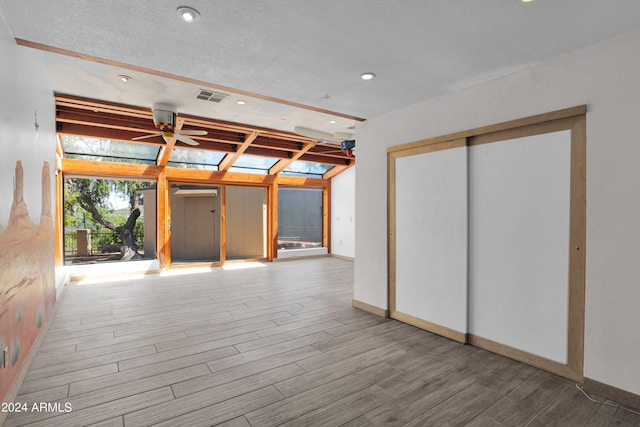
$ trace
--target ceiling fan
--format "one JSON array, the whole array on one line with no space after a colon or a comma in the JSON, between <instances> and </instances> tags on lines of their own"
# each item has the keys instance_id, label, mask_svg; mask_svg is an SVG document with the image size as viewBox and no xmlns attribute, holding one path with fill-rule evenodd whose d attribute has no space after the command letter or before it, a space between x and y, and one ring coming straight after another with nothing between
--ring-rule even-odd
<instances>
[{"instance_id":1,"label":"ceiling fan","mask_svg":"<svg viewBox=\"0 0 640 427\"><path fill-rule=\"evenodd\" d=\"M322 154L339 153L344 153L349 157L353 157L355 156L354 152L356 140L353 138L353 134L343 133L336 133L332 134L303 127L295 127L294 132L303 136L313 138L318 140L318 144L336 147L335 151L323 151Z\"/></svg>"},{"instance_id":2,"label":"ceiling fan","mask_svg":"<svg viewBox=\"0 0 640 427\"><path fill-rule=\"evenodd\" d=\"M199 143L188 136L202 136L207 134L207 131L203 130L175 130L177 113L175 105L163 103L153 104L152 113L153 111L153 121L157 130L147 135L133 138L131 139L135 141L158 136L162 136L165 141L169 138L174 138L186 144L194 146L199 145Z\"/></svg>"}]
</instances>

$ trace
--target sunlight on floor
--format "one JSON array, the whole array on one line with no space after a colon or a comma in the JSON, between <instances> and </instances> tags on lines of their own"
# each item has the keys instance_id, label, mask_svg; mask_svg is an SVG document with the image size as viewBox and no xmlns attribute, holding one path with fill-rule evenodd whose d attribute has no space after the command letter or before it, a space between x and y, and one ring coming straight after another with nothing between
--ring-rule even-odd
<instances>
[{"instance_id":1,"label":"sunlight on floor","mask_svg":"<svg viewBox=\"0 0 640 427\"><path fill-rule=\"evenodd\" d=\"M259 262L238 262L236 263L232 263L223 265L222 268L225 270L234 270L247 269L254 268L263 267L267 266L263 263Z\"/></svg>"},{"instance_id":2,"label":"sunlight on floor","mask_svg":"<svg viewBox=\"0 0 640 427\"><path fill-rule=\"evenodd\" d=\"M140 280L146 277L148 275L140 274L134 274L130 275L114 276L108 277L90 278L82 279L74 283L78 286L81 286L97 284L107 284L128 281Z\"/></svg>"}]
</instances>

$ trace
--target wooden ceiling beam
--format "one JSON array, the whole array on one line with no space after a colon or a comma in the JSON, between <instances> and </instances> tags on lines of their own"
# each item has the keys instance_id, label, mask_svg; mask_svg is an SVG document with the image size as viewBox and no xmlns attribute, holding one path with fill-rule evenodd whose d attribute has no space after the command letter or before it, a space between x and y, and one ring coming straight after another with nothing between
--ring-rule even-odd
<instances>
[{"instance_id":1,"label":"wooden ceiling beam","mask_svg":"<svg viewBox=\"0 0 640 427\"><path fill-rule=\"evenodd\" d=\"M219 171L225 171L229 169L236 161L251 145L258 135L257 131L246 135L245 141L242 144L236 151L232 153L228 153L218 166Z\"/></svg>"},{"instance_id":2,"label":"wooden ceiling beam","mask_svg":"<svg viewBox=\"0 0 640 427\"><path fill-rule=\"evenodd\" d=\"M279 161L270 169L269 174L276 175L283 171L287 167L292 163L297 160L315 145L315 140L314 142L305 144L303 147L303 149L296 153L289 159L282 159Z\"/></svg>"},{"instance_id":3,"label":"wooden ceiling beam","mask_svg":"<svg viewBox=\"0 0 640 427\"><path fill-rule=\"evenodd\" d=\"M355 158L345 157L322 156L320 155L305 153L300 158L300 160L319 163L338 165L349 165L355 162Z\"/></svg>"}]
</instances>

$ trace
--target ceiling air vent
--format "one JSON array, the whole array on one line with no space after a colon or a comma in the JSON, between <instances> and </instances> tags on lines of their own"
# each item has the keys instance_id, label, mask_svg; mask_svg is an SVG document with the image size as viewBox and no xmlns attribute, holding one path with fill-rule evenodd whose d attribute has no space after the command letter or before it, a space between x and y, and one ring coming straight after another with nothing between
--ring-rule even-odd
<instances>
[{"instance_id":1,"label":"ceiling air vent","mask_svg":"<svg viewBox=\"0 0 640 427\"><path fill-rule=\"evenodd\" d=\"M218 103L228 96L228 94L221 93L206 89L200 89L200 91L197 95L196 98L201 100L210 101Z\"/></svg>"}]
</instances>

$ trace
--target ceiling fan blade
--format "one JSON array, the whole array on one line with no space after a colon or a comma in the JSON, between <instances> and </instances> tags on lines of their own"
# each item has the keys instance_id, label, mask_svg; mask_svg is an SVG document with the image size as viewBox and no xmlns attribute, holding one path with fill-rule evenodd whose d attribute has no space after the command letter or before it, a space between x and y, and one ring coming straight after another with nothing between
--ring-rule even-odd
<instances>
[{"instance_id":1,"label":"ceiling fan blade","mask_svg":"<svg viewBox=\"0 0 640 427\"><path fill-rule=\"evenodd\" d=\"M178 140L186 144L194 146L196 146L200 144L196 141L186 136L179 133L174 133L174 137Z\"/></svg>"},{"instance_id":2,"label":"ceiling fan blade","mask_svg":"<svg viewBox=\"0 0 640 427\"><path fill-rule=\"evenodd\" d=\"M207 135L208 132L204 130L190 130L186 129L188 130L180 130L175 132L179 134L185 135L202 136Z\"/></svg>"},{"instance_id":3,"label":"ceiling fan blade","mask_svg":"<svg viewBox=\"0 0 640 427\"><path fill-rule=\"evenodd\" d=\"M136 141L149 138L158 136L162 134L162 132L158 131L158 132L151 134L146 135L133 138L131 139L135 141Z\"/></svg>"}]
</instances>

